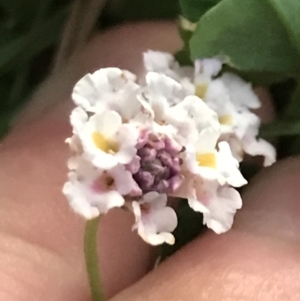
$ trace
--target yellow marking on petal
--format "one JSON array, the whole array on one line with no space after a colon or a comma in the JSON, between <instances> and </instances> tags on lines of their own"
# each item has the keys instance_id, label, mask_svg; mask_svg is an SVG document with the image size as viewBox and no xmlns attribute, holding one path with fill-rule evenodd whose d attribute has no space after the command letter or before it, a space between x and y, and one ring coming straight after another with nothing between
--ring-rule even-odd
<instances>
[{"instance_id":1,"label":"yellow marking on petal","mask_svg":"<svg viewBox=\"0 0 300 301\"><path fill-rule=\"evenodd\" d=\"M196 155L196 159L199 165L205 167L213 168L217 168L216 155L214 153L210 153L200 154L199 153Z\"/></svg>"},{"instance_id":2,"label":"yellow marking on petal","mask_svg":"<svg viewBox=\"0 0 300 301\"><path fill-rule=\"evenodd\" d=\"M220 124L225 125L232 125L233 121L232 115L228 115L230 114L226 115L219 116L219 120Z\"/></svg>"},{"instance_id":3,"label":"yellow marking on petal","mask_svg":"<svg viewBox=\"0 0 300 301\"><path fill-rule=\"evenodd\" d=\"M118 144L114 141L107 139L104 135L99 132L94 132L93 131L92 136L93 141L97 148L98 148L104 152L112 154L116 153L118 150Z\"/></svg>"},{"instance_id":4,"label":"yellow marking on petal","mask_svg":"<svg viewBox=\"0 0 300 301\"><path fill-rule=\"evenodd\" d=\"M202 99L204 98L208 89L208 84L206 83L202 83L197 85L196 84L195 91L195 95Z\"/></svg>"}]
</instances>

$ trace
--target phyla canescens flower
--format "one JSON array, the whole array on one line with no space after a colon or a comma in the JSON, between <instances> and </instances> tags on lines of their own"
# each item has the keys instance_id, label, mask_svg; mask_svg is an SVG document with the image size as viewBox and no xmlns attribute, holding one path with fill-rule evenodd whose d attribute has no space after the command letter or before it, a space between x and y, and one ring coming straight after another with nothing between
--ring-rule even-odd
<instances>
[{"instance_id":1,"label":"phyla canescens flower","mask_svg":"<svg viewBox=\"0 0 300 301\"><path fill-rule=\"evenodd\" d=\"M67 141L73 154L68 163L70 171L68 181L62 189L74 211L88 219L92 219L116 207L120 207L131 211L135 217L135 223L133 227L146 242L155 245L164 243L173 244L175 240L171 232L177 227L177 217L168 197L179 197L187 200L192 209L203 213L204 218L203 222L217 233L223 233L231 228L236 210L242 207L241 195L233 188L247 184L239 170L239 163L229 140L224 141L224 135L228 133L236 138L245 150L257 154L266 151L266 142L260 142L255 138L257 122L253 121L250 125L238 125L240 121L235 117L237 109L249 113L248 101L240 100L240 96L250 97L250 108L258 105L256 97L249 93L250 86L240 85L239 81L225 76L216 91L209 92L214 86L214 76L218 73L221 65L218 61L208 60L197 69L198 75L194 76L193 68L181 68L169 54L150 52L145 55L145 62L148 72L141 84L137 84L136 78L132 73L116 68L105 68L85 76L75 85L72 96L76 107L72 112L70 119L74 134ZM200 98L195 91L200 91L193 79L201 81L202 89L209 96ZM218 107L221 97L225 98L224 107ZM258 143L261 148L255 148ZM222 88L227 85L227 89Z\"/></svg>"}]
</instances>

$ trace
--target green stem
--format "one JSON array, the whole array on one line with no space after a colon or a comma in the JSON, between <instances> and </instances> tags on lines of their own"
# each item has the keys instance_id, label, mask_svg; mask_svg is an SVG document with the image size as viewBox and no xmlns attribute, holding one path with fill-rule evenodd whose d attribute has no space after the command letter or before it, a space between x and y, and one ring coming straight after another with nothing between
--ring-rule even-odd
<instances>
[{"instance_id":1,"label":"green stem","mask_svg":"<svg viewBox=\"0 0 300 301\"><path fill-rule=\"evenodd\" d=\"M87 221L85 230L84 241L84 248L85 260L87 271L91 292L93 301L104 301L105 299L99 268L99 264L97 246L97 236L100 217L98 217L92 220Z\"/></svg>"}]
</instances>

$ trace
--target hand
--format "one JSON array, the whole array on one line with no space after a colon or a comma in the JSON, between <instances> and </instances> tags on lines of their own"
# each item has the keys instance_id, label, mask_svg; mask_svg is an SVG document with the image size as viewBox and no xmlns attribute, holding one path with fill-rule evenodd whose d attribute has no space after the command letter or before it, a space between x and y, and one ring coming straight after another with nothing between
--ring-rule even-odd
<instances>
[{"instance_id":1,"label":"hand","mask_svg":"<svg viewBox=\"0 0 300 301\"><path fill-rule=\"evenodd\" d=\"M180 43L174 23L147 23L117 28L96 37L83 52L72 59L70 66L60 73L49 78L34 96L31 105L25 112L14 129L1 145L0 162L0 300L15 301L53 300L58 301L80 301L91 300L83 258L83 237L84 221L72 212L61 192L62 185L66 179L66 162L69 152L63 142L70 134L68 115L72 107L69 97L73 85L80 77L101 67L116 66L138 73L142 72L141 53L149 48L172 52L179 48ZM300 268L299 263L299 223L300 204L298 200L300 164L298 159L290 159L262 172L249 187L244 195L245 206L238 214L233 229L226 234L219 236L210 231L180 251L154 271L140 280L152 267L154 258L151 247L143 243L131 228L134 219L129 213L116 209L103 218L100 228L99 243L101 267L106 295L114 301L123 300L165 300L196 300L256 300L271 301L298 300Z\"/></svg>"}]
</instances>

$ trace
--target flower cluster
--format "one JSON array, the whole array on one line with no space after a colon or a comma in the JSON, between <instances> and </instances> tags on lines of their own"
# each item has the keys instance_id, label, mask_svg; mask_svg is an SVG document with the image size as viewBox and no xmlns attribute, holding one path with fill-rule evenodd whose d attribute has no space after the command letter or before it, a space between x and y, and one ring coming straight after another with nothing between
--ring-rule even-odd
<instances>
[{"instance_id":1,"label":"flower cluster","mask_svg":"<svg viewBox=\"0 0 300 301\"><path fill-rule=\"evenodd\" d=\"M68 163L69 179L64 186L63 191L74 211L90 220L117 206L133 212L136 221L133 227L146 242L155 245L164 243L173 244L175 240L171 232L177 227L177 217L168 197L182 198L187 200L191 208L203 214L205 224L217 233L223 233L231 228L235 212L243 205L239 192L233 188L244 186L246 182L239 170L239 162L242 158L240 150L236 148L236 143L245 153L265 155L265 164L273 163L274 158L273 149L267 142L256 139L259 118L248 110L260 105L250 86L232 74L225 74L217 79L212 78L220 71L221 64L217 60L200 61L195 69L196 73L188 68L180 68L169 54L148 51L145 55L145 66L148 71L142 84L137 84L135 76L127 71L116 68L105 68L83 77L74 87L72 98L76 106L70 117L74 135L66 140L73 154Z\"/></svg>"},{"instance_id":2,"label":"flower cluster","mask_svg":"<svg viewBox=\"0 0 300 301\"><path fill-rule=\"evenodd\" d=\"M229 143L233 154L238 161L242 162L245 153L251 156L264 156L264 166L274 164L276 157L276 153L274 147L269 143L261 138L257 139L260 125L260 118L250 110L257 109L261 106L260 101L254 92L251 85L233 73L226 72L217 77L222 67L222 61L215 59L205 59L196 61L195 68L191 67L180 67L171 54L167 53L153 51L149 51L144 54L144 60L147 71L153 71L168 75L182 84L185 95L194 94L201 98L208 106L218 114L219 121L221 125L222 134L220 139Z\"/></svg>"}]
</instances>

